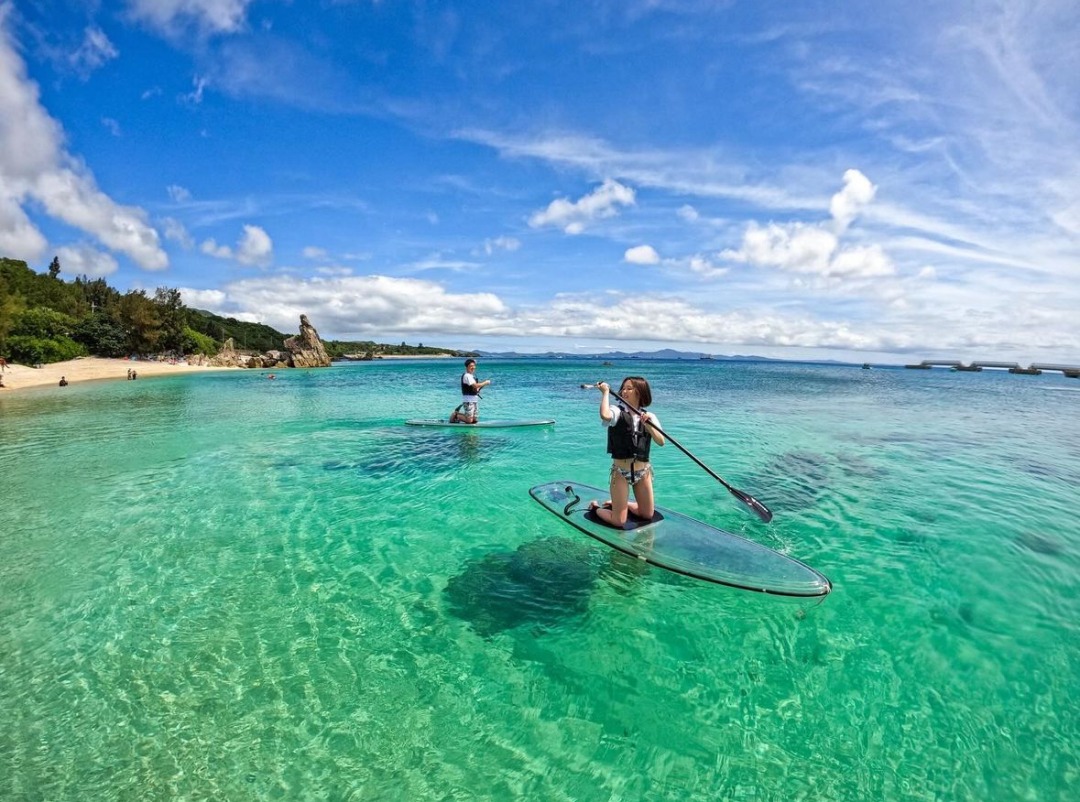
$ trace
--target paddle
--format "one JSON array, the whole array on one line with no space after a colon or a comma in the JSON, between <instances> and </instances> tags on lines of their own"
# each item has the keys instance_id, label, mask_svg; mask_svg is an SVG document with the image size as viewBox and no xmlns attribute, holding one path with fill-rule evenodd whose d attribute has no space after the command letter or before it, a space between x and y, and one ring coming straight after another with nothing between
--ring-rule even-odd
<instances>
[{"instance_id":1,"label":"paddle","mask_svg":"<svg viewBox=\"0 0 1080 802\"><path fill-rule=\"evenodd\" d=\"M763 504L752 496L733 487L706 465L698 458L683 446L672 436L657 426L650 424L657 431L715 479L740 501L745 504L764 522L768 523L773 517L772 512ZM635 414L642 415L641 411L621 397L616 391L610 390L611 394ZM580 384L582 389L594 389L598 384Z\"/></svg>"}]
</instances>

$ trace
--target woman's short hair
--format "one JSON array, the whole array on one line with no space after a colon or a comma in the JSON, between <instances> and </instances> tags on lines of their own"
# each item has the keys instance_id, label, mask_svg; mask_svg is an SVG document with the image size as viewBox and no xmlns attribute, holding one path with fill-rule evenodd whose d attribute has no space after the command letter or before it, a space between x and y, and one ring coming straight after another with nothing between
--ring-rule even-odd
<instances>
[{"instance_id":1,"label":"woman's short hair","mask_svg":"<svg viewBox=\"0 0 1080 802\"><path fill-rule=\"evenodd\" d=\"M638 376L627 376L623 381L620 387L627 382L631 383L637 394L639 406L644 407L650 406L652 402L651 390L648 382L645 378Z\"/></svg>"}]
</instances>

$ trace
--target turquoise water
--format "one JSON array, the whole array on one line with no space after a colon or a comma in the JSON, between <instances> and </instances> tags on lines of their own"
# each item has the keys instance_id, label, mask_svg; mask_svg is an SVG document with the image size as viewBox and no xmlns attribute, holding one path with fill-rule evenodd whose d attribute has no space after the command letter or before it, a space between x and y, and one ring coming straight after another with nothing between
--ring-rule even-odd
<instances>
[{"instance_id":1,"label":"turquoise water","mask_svg":"<svg viewBox=\"0 0 1080 802\"><path fill-rule=\"evenodd\" d=\"M0 397L0 794L2 800L859 800L1072 800L1080 778L1080 664L1079 381L1062 377L758 363L486 361L477 374L494 380L481 405L486 417L556 417L554 428L473 432L406 427L404 418L446 415L456 403L456 362L358 363L312 371L222 373L55 388ZM697 582L621 557L560 522L528 497L529 486L563 478L603 486L608 472L595 396L580 383L621 379L629 367L651 379L661 425L727 481L766 502L776 517L765 525L674 447L655 453L659 503L788 553L827 574L836 588L823 602L782 599Z\"/></svg>"}]
</instances>

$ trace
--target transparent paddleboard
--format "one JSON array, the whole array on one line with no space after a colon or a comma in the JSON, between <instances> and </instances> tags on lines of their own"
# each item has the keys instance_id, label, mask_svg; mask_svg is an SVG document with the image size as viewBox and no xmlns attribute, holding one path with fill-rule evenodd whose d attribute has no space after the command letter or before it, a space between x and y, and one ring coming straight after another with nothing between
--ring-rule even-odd
<instances>
[{"instance_id":1,"label":"transparent paddleboard","mask_svg":"<svg viewBox=\"0 0 1080 802\"><path fill-rule=\"evenodd\" d=\"M560 481L536 486L530 489L531 496L560 519L613 548L657 566L694 578L752 591L786 596L817 597L828 595L832 585L825 576L802 562L755 542L668 509L657 507L657 514L651 521L631 520L626 529L617 529L604 523L587 509L591 500L608 498L608 490L569 481Z\"/></svg>"},{"instance_id":2,"label":"transparent paddleboard","mask_svg":"<svg viewBox=\"0 0 1080 802\"><path fill-rule=\"evenodd\" d=\"M445 419L410 419L405 421L406 425L471 429L482 428L505 428L552 425L556 422L552 419L529 419L515 420L511 419L503 420L482 420L474 424L460 423L452 423Z\"/></svg>"}]
</instances>

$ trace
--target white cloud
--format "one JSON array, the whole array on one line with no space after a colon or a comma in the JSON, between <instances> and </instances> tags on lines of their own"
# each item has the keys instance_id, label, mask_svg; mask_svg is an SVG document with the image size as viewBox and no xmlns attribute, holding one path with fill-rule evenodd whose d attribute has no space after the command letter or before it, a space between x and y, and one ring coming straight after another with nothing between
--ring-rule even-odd
<instances>
[{"instance_id":1,"label":"white cloud","mask_svg":"<svg viewBox=\"0 0 1080 802\"><path fill-rule=\"evenodd\" d=\"M168 36L179 35L193 28L200 34L224 34L238 32L244 28L246 11L252 0L128 0L129 11L132 16L158 32Z\"/></svg>"},{"instance_id":2,"label":"white cloud","mask_svg":"<svg viewBox=\"0 0 1080 802\"><path fill-rule=\"evenodd\" d=\"M661 342L738 343L747 345L875 349L905 340L899 335L884 341L871 330L839 321L817 320L805 315L780 315L764 310L710 312L677 298L610 295L605 297L557 296L550 304L511 309L492 293L452 293L438 283L418 279L377 276L318 278L302 278L279 275L263 279L247 279L230 283L222 291L181 290L187 305L244 320L258 320L285 332L294 328L300 314L306 314L325 336L356 339L394 335L485 336L516 337L525 332L532 336L607 338L616 341L641 340L643 319L649 321L648 340Z\"/></svg>"},{"instance_id":3,"label":"white cloud","mask_svg":"<svg viewBox=\"0 0 1080 802\"><path fill-rule=\"evenodd\" d=\"M771 223L764 227L753 221L746 230L741 247L737 250L726 250L721 253L722 258L762 267L773 267L788 271L808 273L827 273L831 258L837 248L838 241L835 235L817 226L810 226L800 223L782 225Z\"/></svg>"},{"instance_id":4,"label":"white cloud","mask_svg":"<svg viewBox=\"0 0 1080 802\"><path fill-rule=\"evenodd\" d=\"M243 225L243 234L236 250L236 258L242 264L250 266L268 266L272 260L273 248L271 239L262 227L250 225Z\"/></svg>"},{"instance_id":5,"label":"white cloud","mask_svg":"<svg viewBox=\"0 0 1080 802\"><path fill-rule=\"evenodd\" d=\"M28 259L39 258L45 251L46 241L22 208L29 202L35 202L50 216L93 236L110 249L124 253L146 270L160 270L167 266L168 258L160 246L158 234L148 223L143 209L119 205L98 188L92 175L82 162L64 150L64 137L61 127L41 106L37 87L27 76L25 66L11 40L6 23L8 6L0 4L0 243L6 243L9 251Z\"/></svg>"},{"instance_id":6,"label":"white cloud","mask_svg":"<svg viewBox=\"0 0 1080 802\"><path fill-rule=\"evenodd\" d=\"M10 257L30 261L40 258L45 252L47 245L46 239L28 218L15 198L6 193L2 173L0 173L0 252Z\"/></svg>"},{"instance_id":7,"label":"white cloud","mask_svg":"<svg viewBox=\"0 0 1080 802\"><path fill-rule=\"evenodd\" d=\"M833 196L830 203L830 214L833 216L837 233L841 233L848 228L860 211L872 201L876 192L876 187L859 171L855 169L849 169L843 174L844 188Z\"/></svg>"},{"instance_id":8,"label":"white cloud","mask_svg":"<svg viewBox=\"0 0 1080 802\"><path fill-rule=\"evenodd\" d=\"M1080 236L1080 200L1066 207L1053 212L1051 216L1055 223L1071 235Z\"/></svg>"},{"instance_id":9,"label":"white cloud","mask_svg":"<svg viewBox=\"0 0 1080 802\"><path fill-rule=\"evenodd\" d=\"M826 276L852 277L867 278L893 275L895 271L893 263L878 244L861 247L853 247L840 250L833 259Z\"/></svg>"},{"instance_id":10,"label":"white cloud","mask_svg":"<svg viewBox=\"0 0 1080 802\"><path fill-rule=\"evenodd\" d=\"M838 279L863 279L894 275L896 266L880 246L841 247L839 236L845 232L861 209L872 200L876 188L857 170L848 170L844 175L845 187L833 197L830 206L832 220L819 224L793 222L784 224L770 223L764 226L752 221L744 234L740 248L721 251L720 258L763 268L774 268L782 271Z\"/></svg>"},{"instance_id":11,"label":"white cloud","mask_svg":"<svg viewBox=\"0 0 1080 802\"><path fill-rule=\"evenodd\" d=\"M94 278L103 277L115 273L118 268L117 261L109 254L98 250L86 244L80 244L76 246L64 246L57 249L56 254L61 266L62 271L65 275L76 276L84 275Z\"/></svg>"},{"instance_id":12,"label":"white cloud","mask_svg":"<svg viewBox=\"0 0 1080 802\"><path fill-rule=\"evenodd\" d=\"M587 337L596 339L641 340L642 321L649 321L649 340L678 343L732 343L750 346L828 348L875 350L886 344L896 346L900 338L892 337L887 341L876 333L876 327L864 327L841 321L818 320L811 317L792 314L779 315L767 310L737 310L720 313L708 311L675 297L643 297L634 296L616 296L607 304L598 303L596 299L567 296L556 299L549 307L521 311L517 324L532 334L564 337Z\"/></svg>"},{"instance_id":13,"label":"white cloud","mask_svg":"<svg viewBox=\"0 0 1080 802\"><path fill-rule=\"evenodd\" d=\"M307 314L323 335L343 339L443 338L464 345L482 338L549 338L553 340L588 338L597 341L708 344L711 352L720 344L751 349L818 349L900 353L912 350L930 353L953 348L1004 356L1039 331L1052 332L1055 351L1044 356L1058 361L1080 346L1071 306L1036 292L1022 301L1039 314L1017 316L1011 304L987 305L970 297L970 288L912 279L908 298L891 299L887 326L880 325L880 310L860 317L845 313L837 318L790 301L778 307L766 301L709 308L712 298L610 293L560 295L544 303L510 307L493 293L458 293L430 280L372 275L304 278L279 274L233 282L216 292L183 289L186 304L227 316L266 323L282 331L292 331L300 314ZM1012 358L1044 358L1029 351ZM1005 282L996 292L1011 290Z\"/></svg>"},{"instance_id":14,"label":"white cloud","mask_svg":"<svg viewBox=\"0 0 1080 802\"><path fill-rule=\"evenodd\" d=\"M446 270L456 272L465 272L475 270L480 263L448 258L440 252L435 252L424 258L418 260L407 265L405 269L409 272L417 273L432 270Z\"/></svg>"},{"instance_id":15,"label":"white cloud","mask_svg":"<svg viewBox=\"0 0 1080 802\"><path fill-rule=\"evenodd\" d=\"M209 238L201 244L200 249L203 253L221 259L232 259L234 255L232 248L226 245L219 245L214 238Z\"/></svg>"},{"instance_id":16,"label":"white cloud","mask_svg":"<svg viewBox=\"0 0 1080 802\"><path fill-rule=\"evenodd\" d=\"M229 302L227 292L220 290L207 290L188 288L180 288L181 296L185 305L191 308L214 312L226 308ZM228 313L232 316L252 322L257 322L249 317L241 318L235 311Z\"/></svg>"},{"instance_id":17,"label":"white cloud","mask_svg":"<svg viewBox=\"0 0 1080 802\"><path fill-rule=\"evenodd\" d=\"M118 57L119 53L103 31L96 27L89 27L85 30L83 40L80 46L68 56L68 61L72 68L85 79L91 73L109 61Z\"/></svg>"},{"instance_id":18,"label":"white cloud","mask_svg":"<svg viewBox=\"0 0 1080 802\"><path fill-rule=\"evenodd\" d=\"M202 103L204 91L208 83L205 78L196 76L193 80L194 87L192 91L181 95L179 99L183 103L189 105L198 105Z\"/></svg>"},{"instance_id":19,"label":"white cloud","mask_svg":"<svg viewBox=\"0 0 1080 802\"><path fill-rule=\"evenodd\" d=\"M731 158L723 159L713 150L622 150L594 137L571 135L541 136L517 136L489 130L463 129L452 132L453 137L489 146L505 157L541 159L561 169L572 168L590 175L618 175L636 184L687 196L735 200L768 209L816 209L822 206L821 198L791 189L790 180L781 175L778 185L772 186L749 179L745 166Z\"/></svg>"},{"instance_id":20,"label":"white cloud","mask_svg":"<svg viewBox=\"0 0 1080 802\"><path fill-rule=\"evenodd\" d=\"M192 196L190 191L184 187L179 185L171 184L166 187L167 193L171 200L177 203L184 203L190 200Z\"/></svg>"},{"instance_id":21,"label":"white cloud","mask_svg":"<svg viewBox=\"0 0 1080 802\"><path fill-rule=\"evenodd\" d=\"M240 238L234 248L217 242L215 238L209 238L201 244L200 249L203 253L220 259L231 260L233 259L243 265L263 267L267 266L272 262L273 250L272 240L262 227L245 224Z\"/></svg>"},{"instance_id":22,"label":"white cloud","mask_svg":"<svg viewBox=\"0 0 1080 802\"><path fill-rule=\"evenodd\" d=\"M651 245L639 245L626 250L624 254L624 260L629 263L643 265L654 265L660 263L661 259L656 250Z\"/></svg>"},{"instance_id":23,"label":"white cloud","mask_svg":"<svg viewBox=\"0 0 1080 802\"><path fill-rule=\"evenodd\" d=\"M326 250L320 247L312 246L307 246L302 249L302 255L305 259L314 260L322 260L326 259L328 255Z\"/></svg>"},{"instance_id":24,"label":"white cloud","mask_svg":"<svg viewBox=\"0 0 1080 802\"><path fill-rule=\"evenodd\" d=\"M617 206L632 206L635 202L635 190L609 178L592 193L584 196L577 201L562 199L553 200L546 209L535 213L529 218L529 226L536 228L551 226L560 227L568 234L581 234L588 224L596 220L612 217L618 213Z\"/></svg>"},{"instance_id":25,"label":"white cloud","mask_svg":"<svg viewBox=\"0 0 1080 802\"><path fill-rule=\"evenodd\" d=\"M715 278L729 273L729 268L716 265L708 258L699 254L691 257L688 262L688 266L692 272L711 278Z\"/></svg>"},{"instance_id":26,"label":"white cloud","mask_svg":"<svg viewBox=\"0 0 1080 802\"><path fill-rule=\"evenodd\" d=\"M700 215L698 211L692 206L687 204L680 207L677 213L679 218L687 222L695 222L699 219Z\"/></svg>"},{"instance_id":27,"label":"white cloud","mask_svg":"<svg viewBox=\"0 0 1080 802\"><path fill-rule=\"evenodd\" d=\"M158 234L146 221L146 213L140 208L119 206L96 187L91 175L71 169L60 169L40 173L32 186L30 194L40 201L49 215L94 235L105 245L114 250L126 253L144 268L157 270L166 268L169 260L160 246Z\"/></svg>"},{"instance_id":28,"label":"white cloud","mask_svg":"<svg viewBox=\"0 0 1080 802\"><path fill-rule=\"evenodd\" d=\"M258 315L257 319L282 331L290 331L297 326L300 314L307 314L320 331L341 338L365 338L376 335L429 333L462 334L489 330L508 331L508 308L492 293L451 293L439 284L421 279L378 276L323 278L298 278L279 275L230 283L217 295L187 289L181 290L187 303L219 314L240 317Z\"/></svg>"},{"instance_id":29,"label":"white cloud","mask_svg":"<svg viewBox=\"0 0 1080 802\"><path fill-rule=\"evenodd\" d=\"M495 238L485 239L483 247L484 253L489 256L498 251L503 251L512 252L516 251L521 247L521 243L518 239L507 236L500 236Z\"/></svg>"},{"instance_id":30,"label":"white cloud","mask_svg":"<svg viewBox=\"0 0 1080 802\"><path fill-rule=\"evenodd\" d=\"M350 276L354 273L351 268L343 266L323 266L315 269L316 275L331 277L339 277Z\"/></svg>"},{"instance_id":31,"label":"white cloud","mask_svg":"<svg viewBox=\"0 0 1080 802\"><path fill-rule=\"evenodd\" d=\"M168 240L176 242L181 245L184 249L189 250L194 247L194 241L184 225L179 221L170 217L166 217L161 221L165 238Z\"/></svg>"}]
</instances>

